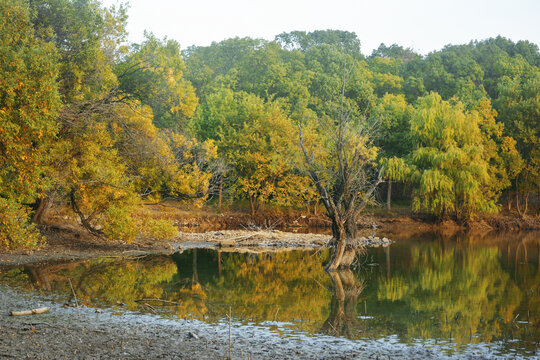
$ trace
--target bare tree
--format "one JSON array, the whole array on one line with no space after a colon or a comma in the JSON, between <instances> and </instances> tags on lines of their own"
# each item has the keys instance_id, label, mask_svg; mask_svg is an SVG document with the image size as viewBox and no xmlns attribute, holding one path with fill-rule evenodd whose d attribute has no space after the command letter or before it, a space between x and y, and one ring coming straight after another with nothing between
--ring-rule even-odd
<instances>
[{"instance_id":1,"label":"bare tree","mask_svg":"<svg viewBox=\"0 0 540 360\"><path fill-rule=\"evenodd\" d=\"M334 251L332 258L325 270L334 271L341 267L349 267L353 261L357 251L363 250L357 241L357 222L360 214L373 199L374 192L381 180L382 171L375 168L376 148L371 145L370 134L376 126L373 124L369 125L365 115L360 117L354 116L345 94L347 80L353 68L344 71L342 85L335 117L331 118L319 118L318 136L325 139L320 146L307 149L301 124L298 125L299 129L300 144L303 154L306 171L313 182L325 207L326 214L332 222L333 239L330 243Z\"/></svg>"}]
</instances>

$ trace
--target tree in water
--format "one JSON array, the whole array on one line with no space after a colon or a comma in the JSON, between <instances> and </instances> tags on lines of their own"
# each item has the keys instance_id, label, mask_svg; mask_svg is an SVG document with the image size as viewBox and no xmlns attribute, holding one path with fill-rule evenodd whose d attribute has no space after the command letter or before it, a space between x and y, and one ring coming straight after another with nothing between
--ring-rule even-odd
<instances>
[{"instance_id":1,"label":"tree in water","mask_svg":"<svg viewBox=\"0 0 540 360\"><path fill-rule=\"evenodd\" d=\"M374 125L368 125L366 112L360 117L354 116L352 100L346 97L347 85L347 80L352 72L353 68L344 71L339 100L333 103L335 109L334 116L324 116L318 119L318 124L313 128L306 127L306 138L301 124L299 124L300 144L304 159L305 169L315 186L325 207L326 214L332 222L333 239L330 243L334 251L330 262L325 269L329 271L334 271L341 267L349 267L354 260L356 252L361 248L356 241L357 235L357 222L360 214L368 204L372 202L375 189L381 181L381 171L377 171L375 164L378 149L372 145L371 136Z\"/></svg>"}]
</instances>

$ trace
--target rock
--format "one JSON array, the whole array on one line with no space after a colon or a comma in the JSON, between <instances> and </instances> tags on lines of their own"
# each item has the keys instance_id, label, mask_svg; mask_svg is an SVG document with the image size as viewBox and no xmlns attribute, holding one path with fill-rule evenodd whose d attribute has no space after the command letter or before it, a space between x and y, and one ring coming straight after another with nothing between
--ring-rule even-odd
<instances>
[{"instance_id":1,"label":"rock","mask_svg":"<svg viewBox=\"0 0 540 360\"><path fill-rule=\"evenodd\" d=\"M196 334L192 332L188 332L187 336L188 338L197 339L195 340L199 339L199 336Z\"/></svg>"},{"instance_id":2,"label":"rock","mask_svg":"<svg viewBox=\"0 0 540 360\"><path fill-rule=\"evenodd\" d=\"M220 240L219 242L219 246L222 247L235 247L236 245L236 241L234 240L230 240L224 239L226 240Z\"/></svg>"}]
</instances>

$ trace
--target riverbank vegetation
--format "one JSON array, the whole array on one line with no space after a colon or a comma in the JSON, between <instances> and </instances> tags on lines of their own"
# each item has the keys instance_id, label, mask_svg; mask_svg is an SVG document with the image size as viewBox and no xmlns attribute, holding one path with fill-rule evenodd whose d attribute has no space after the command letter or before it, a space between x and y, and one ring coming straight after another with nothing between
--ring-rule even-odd
<instances>
[{"instance_id":1,"label":"riverbank vegetation","mask_svg":"<svg viewBox=\"0 0 540 360\"><path fill-rule=\"evenodd\" d=\"M238 37L206 46L181 47L175 40L157 38L149 32L141 44L126 43L126 7L105 8L96 0L4 0L0 5L0 245L11 248L34 245L42 241L38 225L46 224L52 207L67 207L84 229L97 236L130 241L139 235L166 239L176 232L171 222L141 215L143 202L181 201L197 207L210 200L219 209L246 202L253 217L269 207L316 212L321 198L309 176L300 145L300 128L307 154L322 167L331 168L328 146L332 143L333 130L344 107L355 128L371 129L369 139L357 139L362 146L363 171L367 174L382 172L384 182L377 186L379 199L384 192L390 209L393 191L416 212L467 222L505 207L520 216L537 215L540 178L539 126L540 110L540 53L537 45L524 40L516 42L500 37L445 47L424 56L399 45L381 45L369 57L362 54L357 34L334 30L281 33L273 41ZM362 192L358 198L369 198Z\"/></svg>"}]
</instances>

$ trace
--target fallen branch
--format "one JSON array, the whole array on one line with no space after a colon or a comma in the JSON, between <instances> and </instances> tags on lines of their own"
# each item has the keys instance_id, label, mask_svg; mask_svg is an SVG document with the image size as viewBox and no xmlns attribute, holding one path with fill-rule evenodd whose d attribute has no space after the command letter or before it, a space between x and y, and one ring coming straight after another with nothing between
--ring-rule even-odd
<instances>
[{"instance_id":1,"label":"fallen branch","mask_svg":"<svg viewBox=\"0 0 540 360\"><path fill-rule=\"evenodd\" d=\"M44 308L40 308L22 311L13 311L11 312L11 316L21 316L28 315L41 314L49 312L50 308L48 307L42 307Z\"/></svg>"},{"instance_id":2,"label":"fallen branch","mask_svg":"<svg viewBox=\"0 0 540 360\"><path fill-rule=\"evenodd\" d=\"M180 305L180 303L178 302L168 300L160 299L147 298L143 298L143 299L134 300L135 302L139 302L154 301L168 303L178 305Z\"/></svg>"},{"instance_id":3,"label":"fallen branch","mask_svg":"<svg viewBox=\"0 0 540 360\"><path fill-rule=\"evenodd\" d=\"M152 306L147 303L142 303L147 307L155 314L157 313L156 309Z\"/></svg>"}]
</instances>

